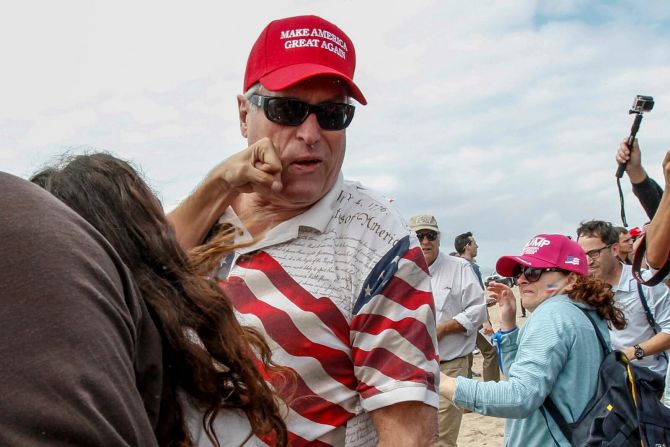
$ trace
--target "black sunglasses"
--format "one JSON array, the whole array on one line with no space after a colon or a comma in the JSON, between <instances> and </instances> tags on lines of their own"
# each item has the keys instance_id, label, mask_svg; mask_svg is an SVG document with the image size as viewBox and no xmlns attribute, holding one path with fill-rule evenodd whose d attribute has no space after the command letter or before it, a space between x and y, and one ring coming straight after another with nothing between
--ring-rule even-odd
<instances>
[{"instance_id":1,"label":"black sunglasses","mask_svg":"<svg viewBox=\"0 0 670 447\"><path fill-rule=\"evenodd\" d=\"M427 237L429 241L434 241L438 238L438 233L433 231L427 231L429 232L418 233L417 231L416 235L420 242L426 237Z\"/></svg>"},{"instance_id":2,"label":"black sunglasses","mask_svg":"<svg viewBox=\"0 0 670 447\"><path fill-rule=\"evenodd\" d=\"M294 98L277 97L254 94L249 99L251 103L259 107L262 107L267 119L275 123L288 126L297 126L303 123L311 113L314 113L321 128L325 130L342 130L349 126L353 118L355 109L353 105L343 103L327 102L314 105Z\"/></svg>"},{"instance_id":3,"label":"black sunglasses","mask_svg":"<svg viewBox=\"0 0 670 447\"><path fill-rule=\"evenodd\" d=\"M524 267L518 266L513 275L515 283L517 283L519 277L523 274L527 281L531 283L538 281L544 272L566 272L562 269L556 268L540 268Z\"/></svg>"}]
</instances>

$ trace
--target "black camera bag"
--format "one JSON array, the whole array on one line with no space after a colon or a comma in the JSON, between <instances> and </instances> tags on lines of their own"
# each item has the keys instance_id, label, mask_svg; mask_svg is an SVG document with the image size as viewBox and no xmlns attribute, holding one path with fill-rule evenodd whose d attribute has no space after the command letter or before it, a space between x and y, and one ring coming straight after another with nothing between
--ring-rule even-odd
<instances>
[{"instance_id":1,"label":"black camera bag","mask_svg":"<svg viewBox=\"0 0 670 447\"><path fill-rule=\"evenodd\" d=\"M626 446L661 447L670 447L670 408L665 407L660 400L665 385L663 377L646 368L633 365L621 351L611 351L589 313L581 309L589 319L595 331L605 357L600 365L596 392L576 422L568 424L549 395L540 410L547 410L563 433L573 446L597 446L620 447Z\"/></svg>"}]
</instances>

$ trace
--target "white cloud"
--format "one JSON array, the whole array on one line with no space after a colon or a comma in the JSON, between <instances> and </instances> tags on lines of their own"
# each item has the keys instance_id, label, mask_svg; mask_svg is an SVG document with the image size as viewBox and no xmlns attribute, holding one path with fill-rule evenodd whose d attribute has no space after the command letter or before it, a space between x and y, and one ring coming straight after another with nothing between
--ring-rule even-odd
<instances>
[{"instance_id":1,"label":"white cloud","mask_svg":"<svg viewBox=\"0 0 670 447\"><path fill-rule=\"evenodd\" d=\"M135 131L123 133L121 135L121 141L124 143L134 144L143 143L149 143L153 141L171 138L181 137L186 135L193 134L195 129L175 124L171 124L156 128L144 132L140 131Z\"/></svg>"},{"instance_id":2,"label":"white cloud","mask_svg":"<svg viewBox=\"0 0 670 447\"><path fill-rule=\"evenodd\" d=\"M98 120L98 114L91 108L83 108L60 113L44 114L39 120L34 122L32 126L23 138L18 139L17 150L27 149L56 144L60 144L75 137L82 128L94 125Z\"/></svg>"},{"instance_id":3,"label":"white cloud","mask_svg":"<svg viewBox=\"0 0 670 447\"><path fill-rule=\"evenodd\" d=\"M365 181L365 186L385 193L391 194L398 189L398 179L394 176L382 174L376 175L370 175L366 176ZM352 180L357 180L355 176L347 176Z\"/></svg>"},{"instance_id":4,"label":"white cloud","mask_svg":"<svg viewBox=\"0 0 670 447\"><path fill-rule=\"evenodd\" d=\"M167 121L175 121L180 117L177 108L173 106L162 106L146 97L142 97L120 98L116 97L103 102L100 106L99 110L104 113L111 114L129 114L135 122L142 125L163 123Z\"/></svg>"}]
</instances>

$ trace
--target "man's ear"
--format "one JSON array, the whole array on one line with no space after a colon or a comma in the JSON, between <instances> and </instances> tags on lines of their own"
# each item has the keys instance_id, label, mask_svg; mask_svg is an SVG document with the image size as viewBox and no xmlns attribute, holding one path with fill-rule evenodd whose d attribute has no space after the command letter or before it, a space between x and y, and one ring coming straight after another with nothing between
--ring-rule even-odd
<instances>
[{"instance_id":1,"label":"man's ear","mask_svg":"<svg viewBox=\"0 0 670 447\"><path fill-rule=\"evenodd\" d=\"M620 244L617 242L612 245L611 249L614 256L618 256L620 252Z\"/></svg>"},{"instance_id":2,"label":"man's ear","mask_svg":"<svg viewBox=\"0 0 670 447\"><path fill-rule=\"evenodd\" d=\"M242 94L237 96L238 109L240 128L241 133L244 138L247 138L248 131L248 127L247 122L249 110L249 103L246 98Z\"/></svg>"}]
</instances>

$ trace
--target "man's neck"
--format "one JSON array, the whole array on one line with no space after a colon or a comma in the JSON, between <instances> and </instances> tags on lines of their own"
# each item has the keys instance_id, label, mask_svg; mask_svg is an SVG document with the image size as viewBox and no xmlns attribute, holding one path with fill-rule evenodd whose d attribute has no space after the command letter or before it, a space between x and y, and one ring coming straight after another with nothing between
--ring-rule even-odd
<instances>
[{"instance_id":1,"label":"man's neck","mask_svg":"<svg viewBox=\"0 0 670 447\"><path fill-rule=\"evenodd\" d=\"M255 193L249 193L247 194L240 194L234 201L231 206L239 218L243 221L248 232L253 236L257 236L264 232L269 230L281 223L301 214L307 211L312 205L299 208L283 208L262 199Z\"/></svg>"},{"instance_id":2,"label":"man's neck","mask_svg":"<svg viewBox=\"0 0 670 447\"><path fill-rule=\"evenodd\" d=\"M625 263L627 262L629 258L629 254L624 255L620 253L617 257L620 261Z\"/></svg>"},{"instance_id":3,"label":"man's neck","mask_svg":"<svg viewBox=\"0 0 670 447\"><path fill-rule=\"evenodd\" d=\"M475 258L466 252L465 252L460 256L470 261L471 262L476 262Z\"/></svg>"},{"instance_id":4,"label":"man's neck","mask_svg":"<svg viewBox=\"0 0 670 447\"><path fill-rule=\"evenodd\" d=\"M603 280L608 284L610 284L613 288L617 287L620 281L623 269L621 264L617 261L615 268L612 273L612 274L607 277L609 278L604 278Z\"/></svg>"}]
</instances>

